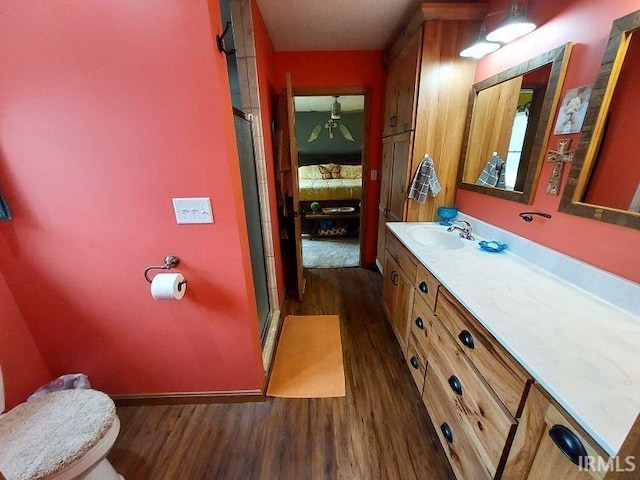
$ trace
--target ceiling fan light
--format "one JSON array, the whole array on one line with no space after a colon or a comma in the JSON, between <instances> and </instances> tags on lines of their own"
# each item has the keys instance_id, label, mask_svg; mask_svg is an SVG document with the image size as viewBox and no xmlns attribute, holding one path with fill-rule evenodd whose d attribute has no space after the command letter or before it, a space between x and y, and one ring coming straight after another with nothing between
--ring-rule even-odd
<instances>
[{"instance_id":1,"label":"ceiling fan light","mask_svg":"<svg viewBox=\"0 0 640 480\"><path fill-rule=\"evenodd\" d=\"M331 107L331 117L329 118L336 120L341 118L341 112L342 114L341 105L338 101L338 96L334 96L335 100L332 104Z\"/></svg>"},{"instance_id":2,"label":"ceiling fan light","mask_svg":"<svg viewBox=\"0 0 640 480\"><path fill-rule=\"evenodd\" d=\"M527 17L527 13L526 9L522 8L519 1L514 1L511 5L508 17L494 29L486 35L486 40L493 42L499 42L503 44L510 42L515 39L528 34L536 29L536 24L530 21Z\"/></svg>"},{"instance_id":3,"label":"ceiling fan light","mask_svg":"<svg viewBox=\"0 0 640 480\"><path fill-rule=\"evenodd\" d=\"M460 52L460 56L467 58L479 59L486 55L495 51L499 49L501 45L497 43L487 41L482 39L479 39L471 45Z\"/></svg>"}]
</instances>

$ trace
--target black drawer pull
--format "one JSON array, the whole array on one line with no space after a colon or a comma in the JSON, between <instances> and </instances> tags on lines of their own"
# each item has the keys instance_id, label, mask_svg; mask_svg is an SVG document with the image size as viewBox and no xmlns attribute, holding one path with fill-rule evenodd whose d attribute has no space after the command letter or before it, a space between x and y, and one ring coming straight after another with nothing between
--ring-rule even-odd
<instances>
[{"instance_id":1,"label":"black drawer pull","mask_svg":"<svg viewBox=\"0 0 640 480\"><path fill-rule=\"evenodd\" d=\"M394 115L389 118L389 127L393 128L394 127L396 126L396 116Z\"/></svg>"},{"instance_id":2,"label":"black drawer pull","mask_svg":"<svg viewBox=\"0 0 640 480\"><path fill-rule=\"evenodd\" d=\"M423 293L428 293L428 284L427 286L426 282L421 282L419 285L419 290Z\"/></svg>"},{"instance_id":3,"label":"black drawer pull","mask_svg":"<svg viewBox=\"0 0 640 480\"><path fill-rule=\"evenodd\" d=\"M470 332L466 330L463 330L459 333L458 337L465 347L469 348L470 349L474 349L474 341L472 336Z\"/></svg>"},{"instance_id":4,"label":"black drawer pull","mask_svg":"<svg viewBox=\"0 0 640 480\"><path fill-rule=\"evenodd\" d=\"M423 329L425 328L424 325L423 319L421 317L417 317L415 320L415 323L418 328Z\"/></svg>"},{"instance_id":5,"label":"black drawer pull","mask_svg":"<svg viewBox=\"0 0 640 480\"><path fill-rule=\"evenodd\" d=\"M417 369L419 368L419 364L418 360L416 356L412 356L410 360L411 365L413 368Z\"/></svg>"},{"instance_id":6,"label":"black drawer pull","mask_svg":"<svg viewBox=\"0 0 640 480\"><path fill-rule=\"evenodd\" d=\"M448 443L453 443L453 435L451 429L447 423L443 423L440 427L441 431L443 434Z\"/></svg>"},{"instance_id":7,"label":"black drawer pull","mask_svg":"<svg viewBox=\"0 0 640 480\"><path fill-rule=\"evenodd\" d=\"M453 376L449 377L448 382L452 390L458 395L462 395L462 386L460 381L455 375L451 375Z\"/></svg>"},{"instance_id":8,"label":"black drawer pull","mask_svg":"<svg viewBox=\"0 0 640 480\"><path fill-rule=\"evenodd\" d=\"M549 431L550 436L556 445L569 460L576 465L583 467L587 466L588 458L588 454L584 446L576 434L563 425L554 425Z\"/></svg>"},{"instance_id":9,"label":"black drawer pull","mask_svg":"<svg viewBox=\"0 0 640 480\"><path fill-rule=\"evenodd\" d=\"M392 270L391 276L391 280L392 284L397 286L398 285L397 280L398 275L397 272L393 271Z\"/></svg>"}]
</instances>

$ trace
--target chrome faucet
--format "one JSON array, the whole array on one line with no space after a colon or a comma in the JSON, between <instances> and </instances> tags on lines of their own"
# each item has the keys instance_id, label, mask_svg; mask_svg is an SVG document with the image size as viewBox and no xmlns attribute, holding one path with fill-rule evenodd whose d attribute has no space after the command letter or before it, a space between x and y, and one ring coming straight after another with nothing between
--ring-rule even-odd
<instances>
[{"instance_id":1,"label":"chrome faucet","mask_svg":"<svg viewBox=\"0 0 640 480\"><path fill-rule=\"evenodd\" d=\"M472 235L472 228L470 223L466 221L462 220L454 220L453 223L459 223L463 225L462 227L455 225L450 226L447 230L449 232L456 230L460 230L460 237L469 240L474 240L474 237Z\"/></svg>"}]
</instances>

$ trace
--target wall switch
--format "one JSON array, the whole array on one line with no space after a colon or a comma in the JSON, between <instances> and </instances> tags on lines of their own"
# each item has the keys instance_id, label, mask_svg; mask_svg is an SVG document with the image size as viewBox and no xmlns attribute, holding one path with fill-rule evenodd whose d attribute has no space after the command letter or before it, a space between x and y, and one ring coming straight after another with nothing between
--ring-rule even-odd
<instances>
[{"instance_id":1,"label":"wall switch","mask_svg":"<svg viewBox=\"0 0 640 480\"><path fill-rule=\"evenodd\" d=\"M196 198L172 198L177 224L189 224L214 223L214 221L210 198L206 197L200 197Z\"/></svg>"},{"instance_id":2,"label":"wall switch","mask_svg":"<svg viewBox=\"0 0 640 480\"><path fill-rule=\"evenodd\" d=\"M376 181L377 179L377 170L371 170L370 175L370 180L372 181Z\"/></svg>"}]
</instances>

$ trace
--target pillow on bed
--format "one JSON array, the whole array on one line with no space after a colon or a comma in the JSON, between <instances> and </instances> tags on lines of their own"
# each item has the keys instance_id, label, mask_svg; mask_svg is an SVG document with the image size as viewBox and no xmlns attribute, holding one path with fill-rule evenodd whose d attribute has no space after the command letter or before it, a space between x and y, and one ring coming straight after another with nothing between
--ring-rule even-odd
<instances>
[{"instance_id":1,"label":"pillow on bed","mask_svg":"<svg viewBox=\"0 0 640 480\"><path fill-rule=\"evenodd\" d=\"M317 165L320 171L323 179L340 179L340 172L341 168L340 165L331 163L327 165Z\"/></svg>"},{"instance_id":2,"label":"pillow on bed","mask_svg":"<svg viewBox=\"0 0 640 480\"><path fill-rule=\"evenodd\" d=\"M362 179L362 165L341 165L340 178L345 179Z\"/></svg>"}]
</instances>

